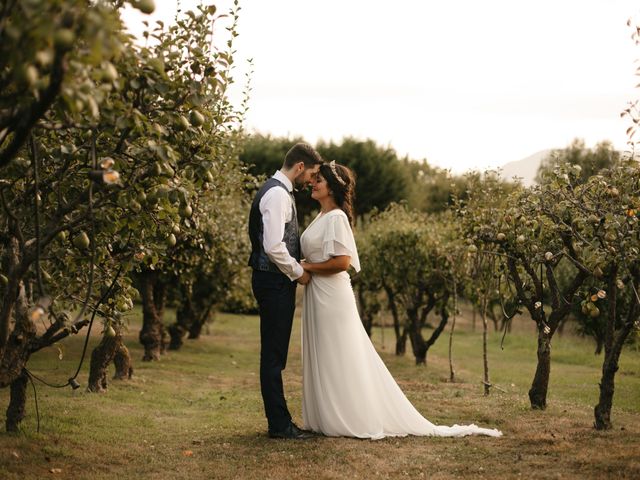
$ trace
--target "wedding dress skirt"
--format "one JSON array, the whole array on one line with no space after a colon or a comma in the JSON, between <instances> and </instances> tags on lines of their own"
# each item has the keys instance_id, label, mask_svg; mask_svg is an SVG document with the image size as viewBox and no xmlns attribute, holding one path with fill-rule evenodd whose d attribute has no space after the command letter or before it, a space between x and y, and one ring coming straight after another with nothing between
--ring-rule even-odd
<instances>
[{"instance_id":1,"label":"wedding dress skirt","mask_svg":"<svg viewBox=\"0 0 640 480\"><path fill-rule=\"evenodd\" d=\"M303 402L303 420L305 428L329 436L341 436L376 439L392 436L404 436L408 435L456 437L470 435L502 436L501 431L469 425L437 426L425 419L413 406L400 389L373 346L361 322L349 276L346 272L328 276L314 275L304 291L302 322ZM353 266L359 269L359 262L349 223L343 212L335 210L315 219L301 237L303 253L308 262L320 262L335 254L351 254Z\"/></svg>"}]
</instances>

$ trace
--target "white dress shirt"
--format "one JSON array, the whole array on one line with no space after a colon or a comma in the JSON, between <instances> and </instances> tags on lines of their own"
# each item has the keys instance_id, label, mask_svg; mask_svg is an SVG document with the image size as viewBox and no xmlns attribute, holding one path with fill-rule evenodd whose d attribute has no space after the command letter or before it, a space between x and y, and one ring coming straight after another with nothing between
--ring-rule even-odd
<instances>
[{"instance_id":1,"label":"white dress shirt","mask_svg":"<svg viewBox=\"0 0 640 480\"><path fill-rule=\"evenodd\" d=\"M292 220L293 210L293 199L291 195L279 187L273 187L266 192L260 201L259 208L263 223L263 248L270 260L291 280L295 280L301 277L304 271L299 262L290 255L283 240L285 224ZM289 192L293 191L293 184L281 171L277 171L272 177L284 184Z\"/></svg>"}]
</instances>

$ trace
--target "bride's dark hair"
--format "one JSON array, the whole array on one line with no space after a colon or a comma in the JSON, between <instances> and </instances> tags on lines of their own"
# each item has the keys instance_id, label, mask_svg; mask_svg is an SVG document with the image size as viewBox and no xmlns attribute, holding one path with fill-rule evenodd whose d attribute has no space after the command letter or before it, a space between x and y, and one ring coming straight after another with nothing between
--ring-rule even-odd
<instances>
[{"instance_id":1,"label":"bride's dark hair","mask_svg":"<svg viewBox=\"0 0 640 480\"><path fill-rule=\"evenodd\" d=\"M343 210L347 216L352 226L354 222L354 215L353 204L355 193L355 176L352 170L347 167L332 162L323 164L319 167L319 172L327 182L330 190L333 194L334 199L339 208Z\"/></svg>"}]
</instances>

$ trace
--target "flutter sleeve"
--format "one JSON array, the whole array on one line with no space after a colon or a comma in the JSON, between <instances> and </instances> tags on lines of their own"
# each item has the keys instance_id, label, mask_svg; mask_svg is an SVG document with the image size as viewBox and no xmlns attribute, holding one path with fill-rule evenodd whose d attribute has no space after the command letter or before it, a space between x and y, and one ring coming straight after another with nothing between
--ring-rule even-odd
<instances>
[{"instance_id":1,"label":"flutter sleeve","mask_svg":"<svg viewBox=\"0 0 640 480\"><path fill-rule=\"evenodd\" d=\"M350 257L350 264L358 273L360 270L360 264L356 244L350 224L346 215L344 212L339 212L332 215L328 220L323 240L323 257L326 258L337 256L346 255Z\"/></svg>"}]
</instances>

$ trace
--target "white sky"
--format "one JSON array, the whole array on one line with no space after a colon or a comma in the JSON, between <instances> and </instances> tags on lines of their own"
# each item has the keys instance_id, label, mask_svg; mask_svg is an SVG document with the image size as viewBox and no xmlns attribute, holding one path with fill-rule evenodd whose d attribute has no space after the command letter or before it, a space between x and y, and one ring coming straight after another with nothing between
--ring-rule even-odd
<instances>
[{"instance_id":1,"label":"white sky","mask_svg":"<svg viewBox=\"0 0 640 480\"><path fill-rule=\"evenodd\" d=\"M458 172L473 168L497 167L547 148L566 147L576 136L584 139L589 147L606 138L622 150L625 146L628 121L619 117L627 102L640 96L634 71L640 52L634 45L625 21L639 12L638 0L468 0L430 1L326 0L322 2L298 0L240 0L239 36L236 40L237 82L242 83L246 58L253 58L252 91L246 125L250 130L277 135L300 135L313 144L320 139L340 141L344 136L374 139L378 144L393 147L398 153ZM157 10L149 19L172 22L177 1L156 0ZM133 32L140 32L143 16L129 9L124 17ZM214 2L220 11L228 10L231 0ZM182 10L193 8L199 1L182 0Z\"/></svg>"}]
</instances>

